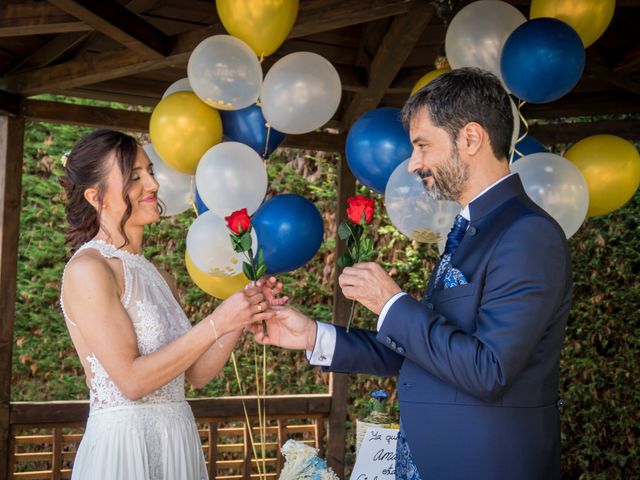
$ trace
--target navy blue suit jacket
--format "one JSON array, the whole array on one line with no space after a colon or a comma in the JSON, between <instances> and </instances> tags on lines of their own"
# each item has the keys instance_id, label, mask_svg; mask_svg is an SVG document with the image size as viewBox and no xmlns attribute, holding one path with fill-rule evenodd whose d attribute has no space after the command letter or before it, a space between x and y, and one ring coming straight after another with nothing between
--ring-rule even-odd
<instances>
[{"instance_id":1,"label":"navy blue suit jacket","mask_svg":"<svg viewBox=\"0 0 640 480\"><path fill-rule=\"evenodd\" d=\"M497 480L501 479L546 480L560 478L560 432L557 406L559 358L572 297L572 284L569 254L565 236L559 225L527 196L518 175L512 175L469 204L471 224L452 258L452 264L464 274L469 284L433 291L433 274L421 303L406 294L390 307L379 333L353 329L348 333L338 326L336 349L329 371L398 376L398 393L401 419L413 457L423 480Z\"/></svg>"}]
</instances>

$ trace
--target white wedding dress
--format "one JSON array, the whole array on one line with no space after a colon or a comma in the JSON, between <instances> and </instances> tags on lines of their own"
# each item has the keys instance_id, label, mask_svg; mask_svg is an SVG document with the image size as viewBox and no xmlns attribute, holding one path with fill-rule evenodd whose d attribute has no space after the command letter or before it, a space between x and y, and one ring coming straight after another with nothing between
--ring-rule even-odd
<instances>
[{"instance_id":1,"label":"white wedding dress","mask_svg":"<svg viewBox=\"0 0 640 480\"><path fill-rule=\"evenodd\" d=\"M85 432L74 461L72 479L93 480L200 480L208 478L202 449L193 414L184 396L184 373L159 389L136 401L129 400L111 380L95 355L91 354L86 359L91 368L90 411ZM132 254L102 241L91 240L77 250L92 248L98 250L104 257L121 259L124 268L125 288L121 301L131 318L137 338L140 355L150 354L186 333L192 327L164 279L155 267L141 255ZM62 310L68 323L76 325L67 317L61 297Z\"/></svg>"}]
</instances>

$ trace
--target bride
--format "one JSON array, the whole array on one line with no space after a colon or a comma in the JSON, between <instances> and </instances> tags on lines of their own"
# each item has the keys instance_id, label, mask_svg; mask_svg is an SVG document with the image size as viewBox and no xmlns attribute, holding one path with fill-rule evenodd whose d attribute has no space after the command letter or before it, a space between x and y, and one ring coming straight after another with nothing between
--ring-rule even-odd
<instances>
[{"instance_id":1,"label":"bride","mask_svg":"<svg viewBox=\"0 0 640 480\"><path fill-rule=\"evenodd\" d=\"M200 440L192 413L184 395L184 378L197 388L206 385L224 366L244 327L271 317L273 313L260 288L251 287L231 296L209 315L192 327L180 306L173 281L142 255L143 227L159 219L158 184L154 178L152 165L143 150L133 137L111 130L98 130L83 138L67 157L63 182L67 200L67 243L76 251L64 270L61 292L61 306L70 335L85 371L90 394L90 412L85 432L74 462L72 479L169 479L206 479L207 475Z\"/></svg>"}]
</instances>

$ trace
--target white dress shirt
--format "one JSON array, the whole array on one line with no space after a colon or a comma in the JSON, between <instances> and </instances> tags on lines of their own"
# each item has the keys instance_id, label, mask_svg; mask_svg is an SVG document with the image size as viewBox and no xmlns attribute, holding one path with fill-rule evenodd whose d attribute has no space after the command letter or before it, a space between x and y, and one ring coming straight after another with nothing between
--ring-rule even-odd
<instances>
[{"instance_id":1,"label":"white dress shirt","mask_svg":"<svg viewBox=\"0 0 640 480\"><path fill-rule=\"evenodd\" d=\"M317 327L316 341L313 351L306 351L307 358L312 365L321 366L329 366L331 365L336 343L336 328L332 325L316 321ZM379 331L390 308L399 298L407 294L404 292L398 292L386 302L379 316L377 324L377 331ZM513 174L508 174L498 180L474 197L469 203L471 203L478 198ZM470 214L469 204L467 204L462 209L460 213L466 220L471 221Z\"/></svg>"}]
</instances>

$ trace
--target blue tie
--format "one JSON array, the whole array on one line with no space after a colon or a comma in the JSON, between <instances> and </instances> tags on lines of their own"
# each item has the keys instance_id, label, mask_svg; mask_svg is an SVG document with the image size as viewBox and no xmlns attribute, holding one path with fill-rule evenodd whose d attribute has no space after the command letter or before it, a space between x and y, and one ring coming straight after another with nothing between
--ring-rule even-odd
<instances>
[{"instance_id":1,"label":"blue tie","mask_svg":"<svg viewBox=\"0 0 640 480\"><path fill-rule=\"evenodd\" d=\"M439 287L440 282L448 271L452 269L451 262L451 257L458 247L466 232L469 222L469 221L459 214L455 217L453 226L447 237L445 248L436 273L436 279L434 285L435 289Z\"/></svg>"}]
</instances>

